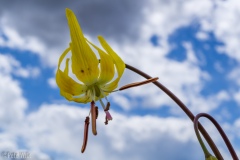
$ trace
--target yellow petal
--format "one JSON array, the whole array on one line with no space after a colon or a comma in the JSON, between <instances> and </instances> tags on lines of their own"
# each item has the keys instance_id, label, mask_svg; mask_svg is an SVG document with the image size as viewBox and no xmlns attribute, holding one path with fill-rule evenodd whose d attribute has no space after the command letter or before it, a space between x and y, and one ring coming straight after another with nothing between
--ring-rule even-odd
<instances>
[{"instance_id":1,"label":"yellow petal","mask_svg":"<svg viewBox=\"0 0 240 160\"><path fill-rule=\"evenodd\" d=\"M63 91L64 90L60 90L60 94L65 97L68 101L74 101L78 103L87 103L91 101L93 101L88 97L90 96L86 96L85 93L83 96L79 97L77 97L77 98L68 93Z\"/></svg>"},{"instance_id":2,"label":"yellow petal","mask_svg":"<svg viewBox=\"0 0 240 160\"><path fill-rule=\"evenodd\" d=\"M70 50L70 47L66 49L62 54L59 59L58 65L58 69L59 69L62 62L62 61L67 54Z\"/></svg>"},{"instance_id":3,"label":"yellow petal","mask_svg":"<svg viewBox=\"0 0 240 160\"><path fill-rule=\"evenodd\" d=\"M70 31L71 39L72 42L70 46L71 46L72 56L72 70L76 77L85 84L90 85L96 82L99 75L98 60L96 56L86 41L82 32L79 24L76 17L73 12L69 9L66 9L66 14Z\"/></svg>"},{"instance_id":4,"label":"yellow petal","mask_svg":"<svg viewBox=\"0 0 240 160\"><path fill-rule=\"evenodd\" d=\"M85 95L83 97L73 98L73 102L74 101L78 103L87 103L92 101L89 96Z\"/></svg>"},{"instance_id":5,"label":"yellow petal","mask_svg":"<svg viewBox=\"0 0 240 160\"><path fill-rule=\"evenodd\" d=\"M79 95L85 92L87 88L85 85L80 84L76 82L70 77L68 75L68 68L69 64L68 66L69 59L67 59L66 64L66 66L64 72L62 72L59 68L57 71L56 78L56 82L60 89L61 90L64 92L66 92L72 95Z\"/></svg>"},{"instance_id":6,"label":"yellow petal","mask_svg":"<svg viewBox=\"0 0 240 160\"><path fill-rule=\"evenodd\" d=\"M98 80L98 84L100 85L110 82L113 78L115 73L113 60L111 56L107 54L102 50L92 43L86 39L88 43L89 42L97 51L98 49L98 51L100 58L100 75Z\"/></svg>"},{"instance_id":7,"label":"yellow petal","mask_svg":"<svg viewBox=\"0 0 240 160\"><path fill-rule=\"evenodd\" d=\"M104 91L110 91L114 90L117 86L120 79L123 73L125 68L125 64L121 58L116 54L108 44L103 37L99 36L98 37L98 38L102 46L106 51L112 58L117 70L118 75L116 79L110 83L102 87Z\"/></svg>"},{"instance_id":8,"label":"yellow petal","mask_svg":"<svg viewBox=\"0 0 240 160\"><path fill-rule=\"evenodd\" d=\"M73 99L72 95L68 93L63 91L63 90L60 89L60 94L64 97L69 101L72 101Z\"/></svg>"}]
</instances>

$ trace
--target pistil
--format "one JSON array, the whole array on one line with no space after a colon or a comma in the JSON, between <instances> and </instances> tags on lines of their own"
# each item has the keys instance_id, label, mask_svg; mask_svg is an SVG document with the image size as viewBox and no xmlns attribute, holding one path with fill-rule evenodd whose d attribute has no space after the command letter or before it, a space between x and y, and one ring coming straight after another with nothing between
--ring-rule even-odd
<instances>
[{"instance_id":1,"label":"pistil","mask_svg":"<svg viewBox=\"0 0 240 160\"><path fill-rule=\"evenodd\" d=\"M92 131L93 135L97 135L96 124L96 119L97 115L95 107L95 103L93 100L91 103L91 115L92 127Z\"/></svg>"}]
</instances>

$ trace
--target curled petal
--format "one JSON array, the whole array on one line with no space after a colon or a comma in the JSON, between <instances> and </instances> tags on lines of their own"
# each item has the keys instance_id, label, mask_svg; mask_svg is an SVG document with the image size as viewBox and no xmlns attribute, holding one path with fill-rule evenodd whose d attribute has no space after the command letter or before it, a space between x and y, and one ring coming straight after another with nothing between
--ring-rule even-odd
<instances>
[{"instance_id":1,"label":"curled petal","mask_svg":"<svg viewBox=\"0 0 240 160\"><path fill-rule=\"evenodd\" d=\"M98 83L99 85L108 83L109 82L113 79L115 73L114 64L113 60L111 56L107 54L101 49L86 39L88 43L90 43L97 51L98 49L98 51L100 58L100 76L98 80Z\"/></svg>"},{"instance_id":2,"label":"curled petal","mask_svg":"<svg viewBox=\"0 0 240 160\"><path fill-rule=\"evenodd\" d=\"M82 85L76 82L70 77L68 75L68 65L69 59L67 59L66 64L66 66L64 72L62 72L59 68L57 71L56 78L56 82L60 89L61 90L64 92L66 92L72 95L78 95L84 93L86 90L86 86L84 85Z\"/></svg>"},{"instance_id":3,"label":"curled petal","mask_svg":"<svg viewBox=\"0 0 240 160\"><path fill-rule=\"evenodd\" d=\"M103 86L103 90L107 91L111 91L115 89L118 85L118 83L125 69L125 64L121 58L116 54L108 44L103 37L99 36L98 38L102 46L106 51L112 58L117 70L117 73L118 75L116 79L108 84Z\"/></svg>"},{"instance_id":4,"label":"curled petal","mask_svg":"<svg viewBox=\"0 0 240 160\"><path fill-rule=\"evenodd\" d=\"M91 101L90 96L86 95L80 95L80 97L74 97L73 96L72 101L74 101L78 103L87 103Z\"/></svg>"},{"instance_id":5,"label":"curled petal","mask_svg":"<svg viewBox=\"0 0 240 160\"><path fill-rule=\"evenodd\" d=\"M58 70L60 67L60 63L61 65L62 61L67 54L70 50L70 47L66 49L62 54L59 59L58 66Z\"/></svg>"}]
</instances>

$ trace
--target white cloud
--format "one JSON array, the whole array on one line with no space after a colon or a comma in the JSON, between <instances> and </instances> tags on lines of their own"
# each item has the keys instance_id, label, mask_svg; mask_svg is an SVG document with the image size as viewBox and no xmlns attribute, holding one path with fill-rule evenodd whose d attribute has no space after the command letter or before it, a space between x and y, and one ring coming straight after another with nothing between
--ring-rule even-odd
<instances>
[{"instance_id":1,"label":"white cloud","mask_svg":"<svg viewBox=\"0 0 240 160\"><path fill-rule=\"evenodd\" d=\"M210 31L212 31L220 41L224 42L226 46L225 45L224 51L225 49L226 54L238 60L239 62L240 58L239 49L238 45L240 42L240 37L239 39L240 32L239 28L235 26L239 26L239 22L238 11L240 7L239 2L236 0L232 0L230 1L214 1L215 3L215 7L212 11L212 14L208 15L205 19L200 20L202 21L206 21L203 23L207 23L207 25L212 27L210 27Z\"/></svg>"},{"instance_id":2,"label":"white cloud","mask_svg":"<svg viewBox=\"0 0 240 160\"><path fill-rule=\"evenodd\" d=\"M233 97L238 104L240 104L240 91L236 91L238 92L235 92Z\"/></svg>"},{"instance_id":3,"label":"white cloud","mask_svg":"<svg viewBox=\"0 0 240 160\"><path fill-rule=\"evenodd\" d=\"M198 31L200 32L197 32L196 37L200 40L207 40L209 38L207 33L202 31Z\"/></svg>"},{"instance_id":4,"label":"white cloud","mask_svg":"<svg viewBox=\"0 0 240 160\"><path fill-rule=\"evenodd\" d=\"M47 81L50 87L53 88L57 88L57 84L56 83L55 77L51 77L53 78L49 78Z\"/></svg>"},{"instance_id":5,"label":"white cloud","mask_svg":"<svg viewBox=\"0 0 240 160\"><path fill-rule=\"evenodd\" d=\"M112 96L113 100L116 104L122 104L120 106L125 110L127 111L131 109L131 104L127 98L122 94L120 93L116 93L117 95L118 96L114 95L116 96Z\"/></svg>"},{"instance_id":6,"label":"white cloud","mask_svg":"<svg viewBox=\"0 0 240 160\"><path fill-rule=\"evenodd\" d=\"M4 133L4 132L0 134L0 143L1 141L0 146L0 151L7 150L17 150L17 146L15 137L14 136L9 134L10 133Z\"/></svg>"},{"instance_id":7,"label":"white cloud","mask_svg":"<svg viewBox=\"0 0 240 160\"><path fill-rule=\"evenodd\" d=\"M233 88L235 89L232 89L232 93L231 93L234 101L235 100L239 105L240 103L240 90L238 88L240 85L240 72L238 68L240 67L238 66L230 72L227 76L228 79L231 80L231 83L234 82L233 85L234 87L235 85L238 86Z\"/></svg>"},{"instance_id":8,"label":"white cloud","mask_svg":"<svg viewBox=\"0 0 240 160\"><path fill-rule=\"evenodd\" d=\"M19 77L28 78L35 78L39 76L40 74L40 69L37 67L28 66L24 68L25 67L22 67L20 62L13 57L12 55L8 54L0 54L0 71L1 73L6 75L13 74Z\"/></svg>"},{"instance_id":9,"label":"white cloud","mask_svg":"<svg viewBox=\"0 0 240 160\"><path fill-rule=\"evenodd\" d=\"M17 69L13 71L14 75L19 76L25 78L37 78L40 74L41 71L40 70L38 67L29 67L31 66L24 68L17 68Z\"/></svg>"},{"instance_id":10,"label":"white cloud","mask_svg":"<svg viewBox=\"0 0 240 160\"><path fill-rule=\"evenodd\" d=\"M44 45L37 37L32 36L28 36L24 37L20 36L18 32L13 28L9 26L3 25L1 28L3 33L4 33L7 38L7 39L2 38L4 37L0 37L0 46L2 46L16 49L23 50L28 50L33 52L34 53L40 53L44 51L45 50Z\"/></svg>"},{"instance_id":11,"label":"white cloud","mask_svg":"<svg viewBox=\"0 0 240 160\"><path fill-rule=\"evenodd\" d=\"M15 59L15 58L10 55L6 55L0 54L0 70L2 74L9 74L13 72L13 68L15 67L19 67L20 66L20 62Z\"/></svg>"},{"instance_id":12,"label":"white cloud","mask_svg":"<svg viewBox=\"0 0 240 160\"><path fill-rule=\"evenodd\" d=\"M17 30L12 27L8 26L5 24L3 24L0 29L2 29L7 39L3 38L5 37L0 36L0 46L3 47L8 47L13 49L17 49L23 51L30 51L31 53L39 55L40 59L41 59L42 65L50 67L48 66L51 66L52 67L56 65L58 61L59 55L64 51L64 47L60 47L56 48L51 47L47 48L47 44L44 43L41 39L41 37L31 36L20 36L20 35L17 31Z\"/></svg>"},{"instance_id":13,"label":"white cloud","mask_svg":"<svg viewBox=\"0 0 240 160\"><path fill-rule=\"evenodd\" d=\"M196 141L195 136L193 132L192 125L189 120L174 118L163 118L150 116L126 116L112 111L113 120L109 122L108 126L104 126L104 116L103 112L100 112L97 129L98 129L98 136L92 136L91 129L89 133L89 143L86 151L83 155L80 152L82 141L84 120L90 110L86 109L78 108L65 105L60 105L52 104L50 105L42 105L39 110L26 116L26 121L21 125L22 130L16 132L24 139L27 146L34 150L51 151L65 155L71 159L77 159L81 158L88 159L93 158L106 159L110 157L113 159L146 159L147 153L152 151L153 157L163 155L161 156L165 159L168 155L163 152L179 153L183 149L179 146L187 144L191 146L197 150L199 148L199 152L196 152L196 156L202 156L201 151ZM185 154L181 155L170 155L170 159L174 159L174 157L188 158ZM170 144L171 149L161 145L164 141ZM146 150L139 155L138 151L142 149ZM152 146L158 146L158 149ZM61 159L65 159L60 157L59 157Z\"/></svg>"},{"instance_id":14,"label":"white cloud","mask_svg":"<svg viewBox=\"0 0 240 160\"><path fill-rule=\"evenodd\" d=\"M203 97L200 93L204 85L204 81L212 80L211 79L210 75L199 68L197 59L190 43L186 41L183 45L187 51L187 58L184 62L179 62L167 59L162 53L165 51L160 47L153 47L149 45L143 45L135 46L137 45L132 46L132 44L128 45L126 44L120 49L124 51L122 57L126 59L127 63L132 64L143 71L147 71L148 74L154 77L156 76L159 77L159 81L172 91L175 95L179 97L187 106L195 111L210 111L216 108L223 100L217 98L217 96ZM132 108L139 105L147 107L160 107L163 105L169 105L175 108L175 104L157 88L151 84L147 85L138 87L124 91L123 92L124 94L133 99L128 99L131 103ZM126 72L127 76L123 77L125 85L131 81L139 81L143 79L130 72ZM132 103L134 98L141 99L141 102L136 103ZM126 102L122 103L116 102L124 107ZM119 49L116 50L120 53ZM119 95L115 94L114 97ZM206 107L206 103L208 104Z\"/></svg>"},{"instance_id":15,"label":"white cloud","mask_svg":"<svg viewBox=\"0 0 240 160\"><path fill-rule=\"evenodd\" d=\"M89 109L65 105L53 104L46 104L39 107L39 110L26 115L25 120L18 124L18 127L7 130L0 134L0 139L5 140L8 145L13 147L10 149L18 149L19 146L16 145L17 137L21 138L31 155L41 155L47 159L53 156L58 159L93 159L97 157L100 159L114 159L118 160L123 159L130 160L134 159L139 160L143 159L160 157L163 159L197 159L200 157L204 158L200 147L195 136L192 123L187 119L170 117L164 118L149 115L143 116L129 116L112 111L111 112L113 119L106 127L104 124L104 114L101 110L99 116L97 123L98 136L93 136L91 132L91 125L89 132L89 139L87 148L84 154L80 153L83 135L84 118L88 115ZM209 123L203 123L209 132L210 135L218 135ZM223 145L219 136L213 136L214 140L221 149ZM8 146L4 146L1 150L6 150ZM235 130L239 123L236 121ZM196 154L189 154L190 151ZM236 135L231 132L231 136ZM8 135L14 135L12 138Z\"/></svg>"},{"instance_id":16,"label":"white cloud","mask_svg":"<svg viewBox=\"0 0 240 160\"><path fill-rule=\"evenodd\" d=\"M237 83L237 85L239 85L240 87L240 72L238 68L240 67L238 66L234 69L227 75L229 79Z\"/></svg>"},{"instance_id":17,"label":"white cloud","mask_svg":"<svg viewBox=\"0 0 240 160\"><path fill-rule=\"evenodd\" d=\"M11 125L11 123L16 123L20 121L24 118L24 110L25 110L27 106L27 102L25 98L23 98L22 94L22 90L19 85L19 83L15 80L13 80L10 76L6 76L0 73L1 78L0 83L0 89L1 87L0 94L0 98L1 96L0 103L0 123L2 127L6 127L7 125Z\"/></svg>"}]
</instances>

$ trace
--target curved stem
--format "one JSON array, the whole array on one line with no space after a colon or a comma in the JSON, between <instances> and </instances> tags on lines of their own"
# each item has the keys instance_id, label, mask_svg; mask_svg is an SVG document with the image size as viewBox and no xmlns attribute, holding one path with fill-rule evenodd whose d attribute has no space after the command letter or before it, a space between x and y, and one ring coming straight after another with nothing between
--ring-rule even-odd
<instances>
[{"instance_id":1,"label":"curved stem","mask_svg":"<svg viewBox=\"0 0 240 160\"><path fill-rule=\"evenodd\" d=\"M174 94L163 85L157 81L156 81L152 83L154 84L168 95L174 102L178 104L178 105L187 115L193 122L195 118L195 117L189 109L185 106L181 100L177 98ZM199 123L199 129L206 140L214 153L218 160L223 160L223 158L221 154L213 141L206 131L203 126ZM127 64L126 63L126 68L142 76L147 79L153 78L152 77L145 73Z\"/></svg>"},{"instance_id":2,"label":"curved stem","mask_svg":"<svg viewBox=\"0 0 240 160\"><path fill-rule=\"evenodd\" d=\"M195 117L194 122L194 127L195 133L201 146L203 151L205 155L205 158L208 158L210 155L211 157L211 155L207 149L200 135L198 127L198 119L200 118L199 114Z\"/></svg>"},{"instance_id":3,"label":"curved stem","mask_svg":"<svg viewBox=\"0 0 240 160\"><path fill-rule=\"evenodd\" d=\"M201 117L205 117L209 119L215 126L219 132L223 139L227 147L228 148L231 155L234 160L239 160L238 156L237 155L228 138L223 130L216 120L211 116L208 114L204 113L200 113L197 115L196 116L194 120L194 127L196 134L200 134L198 132L198 119Z\"/></svg>"}]
</instances>

